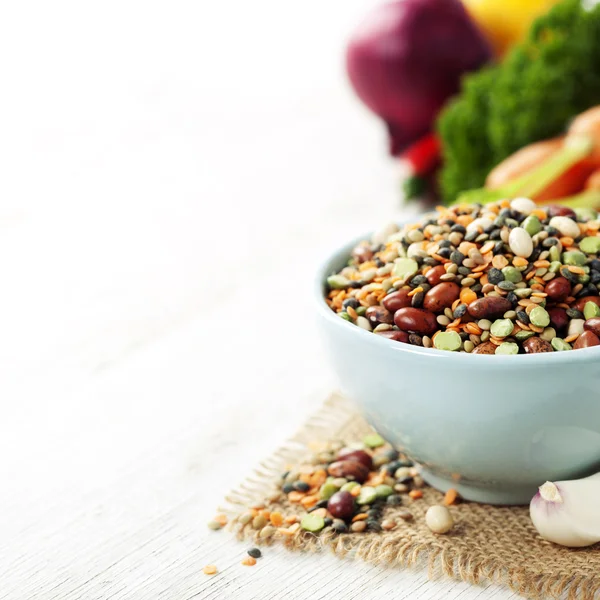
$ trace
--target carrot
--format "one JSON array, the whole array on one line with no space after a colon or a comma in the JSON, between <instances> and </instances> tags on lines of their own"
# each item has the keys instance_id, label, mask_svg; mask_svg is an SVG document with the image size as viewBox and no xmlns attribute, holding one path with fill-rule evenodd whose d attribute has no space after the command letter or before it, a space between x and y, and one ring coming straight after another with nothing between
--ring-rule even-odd
<instances>
[{"instance_id":1,"label":"carrot","mask_svg":"<svg viewBox=\"0 0 600 600\"><path fill-rule=\"evenodd\" d=\"M510 181L522 175L526 174L533 168L540 164L562 146L564 138L560 137L531 144L519 150L507 158L494 168L489 174L486 181L486 188L491 189L499 188Z\"/></svg>"},{"instance_id":2,"label":"carrot","mask_svg":"<svg viewBox=\"0 0 600 600\"><path fill-rule=\"evenodd\" d=\"M486 188L493 189L499 188L512 180L525 174L542 163L563 146L564 138L555 138L531 144L521 149L500 163L488 176L486 183ZM548 185L539 193L531 195L536 202L544 202L573 195L582 189L591 173L600 166L597 160L586 158L573 166Z\"/></svg>"},{"instance_id":3,"label":"carrot","mask_svg":"<svg viewBox=\"0 0 600 600\"><path fill-rule=\"evenodd\" d=\"M593 142L593 149L590 158L600 165L600 105L587 110L576 117L572 122L568 130L568 136L588 136Z\"/></svg>"},{"instance_id":4,"label":"carrot","mask_svg":"<svg viewBox=\"0 0 600 600\"><path fill-rule=\"evenodd\" d=\"M597 169L589 176L585 183L585 190L600 190L600 169Z\"/></svg>"},{"instance_id":5,"label":"carrot","mask_svg":"<svg viewBox=\"0 0 600 600\"><path fill-rule=\"evenodd\" d=\"M574 165L549 185L541 192L534 195L533 199L537 202L545 202L551 200L558 199L570 196L576 193L584 188L586 182L590 176L599 166L595 161L589 159L585 159Z\"/></svg>"}]
</instances>

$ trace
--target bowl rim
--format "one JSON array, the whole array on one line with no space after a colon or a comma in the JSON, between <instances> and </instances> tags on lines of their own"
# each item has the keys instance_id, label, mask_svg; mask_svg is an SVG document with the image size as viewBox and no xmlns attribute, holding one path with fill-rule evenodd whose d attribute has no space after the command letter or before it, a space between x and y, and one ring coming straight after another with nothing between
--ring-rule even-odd
<instances>
[{"instance_id":1,"label":"bowl rim","mask_svg":"<svg viewBox=\"0 0 600 600\"><path fill-rule=\"evenodd\" d=\"M334 262L339 261L342 256L350 256L352 248L361 241L371 239L372 232L354 238L349 242L340 246L328 253L328 258L320 263L314 283L314 289L317 314L333 326L340 328L341 332L349 333L354 330L357 335L364 337L363 343L399 354L406 353L430 359L438 359L450 362L455 361L466 366L482 366L482 360L488 361L484 366L504 369L508 365L513 368L537 366L546 364L551 365L598 361L600 364L600 346L580 349L575 352L571 351L539 353L535 354L500 355L483 355L454 352L422 347L398 342L373 334L340 318L327 304L323 292L327 276L333 274L332 266ZM393 221L400 226L412 221L415 217Z\"/></svg>"}]
</instances>

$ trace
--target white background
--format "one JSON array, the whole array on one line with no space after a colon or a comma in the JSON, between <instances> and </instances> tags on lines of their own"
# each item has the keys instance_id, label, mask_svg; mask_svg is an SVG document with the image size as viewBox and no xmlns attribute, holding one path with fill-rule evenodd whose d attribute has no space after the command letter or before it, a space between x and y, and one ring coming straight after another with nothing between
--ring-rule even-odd
<instances>
[{"instance_id":1,"label":"white background","mask_svg":"<svg viewBox=\"0 0 600 600\"><path fill-rule=\"evenodd\" d=\"M102 2L6 2L0 20L0 386L2 405L0 424L0 599L284 598L289 597L337 597L337 581L345 582L345 598L390 597L390 590L405 590L398 598L510 597L496 590L449 583L427 583L423 575L347 565L331 558L298 557L272 551L253 571L239 566L244 551L224 534L207 534L205 523L227 490L296 429L336 383L322 354L312 317L310 293L315 266L336 243L393 217L399 206L394 164L387 158L384 130L353 98L343 74L343 44L370 0L282 2L278 0ZM215 561L223 573L209 580L200 569Z\"/></svg>"}]
</instances>

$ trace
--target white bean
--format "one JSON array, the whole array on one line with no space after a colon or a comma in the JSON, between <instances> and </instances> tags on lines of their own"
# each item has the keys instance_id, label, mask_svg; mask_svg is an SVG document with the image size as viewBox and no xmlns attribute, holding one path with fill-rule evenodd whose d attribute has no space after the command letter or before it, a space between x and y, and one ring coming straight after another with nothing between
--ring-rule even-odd
<instances>
[{"instance_id":1,"label":"white bean","mask_svg":"<svg viewBox=\"0 0 600 600\"><path fill-rule=\"evenodd\" d=\"M534 210L538 208L535 202L528 198L523 197L519 197L512 200L510 205L511 209L526 215L528 215Z\"/></svg>"},{"instance_id":2,"label":"white bean","mask_svg":"<svg viewBox=\"0 0 600 600\"><path fill-rule=\"evenodd\" d=\"M454 527L454 522L451 514L447 507L439 505L434 505L429 508L426 513L425 520L427 525L432 532L439 534L444 534L450 531Z\"/></svg>"},{"instance_id":3,"label":"white bean","mask_svg":"<svg viewBox=\"0 0 600 600\"><path fill-rule=\"evenodd\" d=\"M510 232L508 241L511 251L517 256L527 258L533 253L533 243L531 237L527 231L520 227L516 227Z\"/></svg>"},{"instance_id":4,"label":"white bean","mask_svg":"<svg viewBox=\"0 0 600 600\"><path fill-rule=\"evenodd\" d=\"M556 216L551 219L549 223L550 226L556 229L564 236L568 236L573 238L577 238L581 233L580 229L576 222L572 219L568 217L564 216Z\"/></svg>"}]
</instances>

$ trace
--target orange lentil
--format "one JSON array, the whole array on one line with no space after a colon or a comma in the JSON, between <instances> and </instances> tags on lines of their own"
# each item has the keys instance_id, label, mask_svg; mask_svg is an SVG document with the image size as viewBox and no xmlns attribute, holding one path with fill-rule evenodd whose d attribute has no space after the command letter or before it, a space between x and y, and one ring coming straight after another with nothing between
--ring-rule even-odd
<instances>
[{"instance_id":1,"label":"orange lentil","mask_svg":"<svg viewBox=\"0 0 600 600\"><path fill-rule=\"evenodd\" d=\"M571 266L571 265L567 267L570 272L581 275L585 274L585 272L583 268L576 266Z\"/></svg>"},{"instance_id":2,"label":"orange lentil","mask_svg":"<svg viewBox=\"0 0 600 600\"><path fill-rule=\"evenodd\" d=\"M316 495L308 495L310 496L306 496L300 500L300 504L306 508L310 508L315 505L318 501L318 496Z\"/></svg>"},{"instance_id":3,"label":"orange lentil","mask_svg":"<svg viewBox=\"0 0 600 600\"><path fill-rule=\"evenodd\" d=\"M543 298L547 297L547 293L543 292L533 292L531 295L531 296L536 297Z\"/></svg>"},{"instance_id":4,"label":"orange lentil","mask_svg":"<svg viewBox=\"0 0 600 600\"><path fill-rule=\"evenodd\" d=\"M458 498L458 493L456 489L452 488L450 488L446 493L444 497L444 501L443 501L446 506L449 506L455 504Z\"/></svg>"},{"instance_id":5,"label":"orange lentil","mask_svg":"<svg viewBox=\"0 0 600 600\"><path fill-rule=\"evenodd\" d=\"M513 265L516 267L525 267L530 263L528 263L527 259L526 259L522 257L515 257L513 260Z\"/></svg>"},{"instance_id":6,"label":"orange lentil","mask_svg":"<svg viewBox=\"0 0 600 600\"><path fill-rule=\"evenodd\" d=\"M423 292L423 289L420 285L412 290L406 295L409 297L411 297L415 295L420 292Z\"/></svg>"},{"instance_id":7,"label":"orange lentil","mask_svg":"<svg viewBox=\"0 0 600 600\"><path fill-rule=\"evenodd\" d=\"M305 496L305 493L294 490L288 493L288 500L293 503L297 503L301 501Z\"/></svg>"},{"instance_id":8,"label":"orange lentil","mask_svg":"<svg viewBox=\"0 0 600 600\"><path fill-rule=\"evenodd\" d=\"M573 246L574 242L573 238L566 236L559 238L559 240L563 246L564 247L568 247Z\"/></svg>"},{"instance_id":9,"label":"orange lentil","mask_svg":"<svg viewBox=\"0 0 600 600\"><path fill-rule=\"evenodd\" d=\"M327 478L327 474L326 470L322 469L318 469L312 474L308 483L312 486L320 486L325 482Z\"/></svg>"},{"instance_id":10,"label":"orange lentil","mask_svg":"<svg viewBox=\"0 0 600 600\"><path fill-rule=\"evenodd\" d=\"M510 200L506 199L504 199L500 201L500 206L503 208L509 208L510 206Z\"/></svg>"},{"instance_id":11,"label":"orange lentil","mask_svg":"<svg viewBox=\"0 0 600 600\"><path fill-rule=\"evenodd\" d=\"M470 224L473 220L473 219L474 218L469 215L460 215L456 218L456 222L461 225L465 227Z\"/></svg>"},{"instance_id":12,"label":"orange lentil","mask_svg":"<svg viewBox=\"0 0 600 600\"><path fill-rule=\"evenodd\" d=\"M543 290L545 286L538 283L533 283L535 284L530 284L530 286L529 287L533 290Z\"/></svg>"},{"instance_id":13,"label":"orange lentil","mask_svg":"<svg viewBox=\"0 0 600 600\"><path fill-rule=\"evenodd\" d=\"M528 325L526 325L520 321L518 320L517 319L516 324L523 330L528 331L530 330Z\"/></svg>"},{"instance_id":14,"label":"orange lentil","mask_svg":"<svg viewBox=\"0 0 600 600\"><path fill-rule=\"evenodd\" d=\"M259 511L259 515L264 517L265 519L269 520L270 518L270 511L265 509L266 510L263 510Z\"/></svg>"},{"instance_id":15,"label":"orange lentil","mask_svg":"<svg viewBox=\"0 0 600 600\"><path fill-rule=\"evenodd\" d=\"M535 326L531 324L529 325L530 329L530 330L534 331L537 333L542 333L544 330L544 328L542 327Z\"/></svg>"},{"instance_id":16,"label":"orange lentil","mask_svg":"<svg viewBox=\"0 0 600 600\"><path fill-rule=\"evenodd\" d=\"M439 262L441 263L445 263L449 262L449 259L446 259L437 254L433 253L435 254L432 254L432 258L433 258Z\"/></svg>"},{"instance_id":17,"label":"orange lentil","mask_svg":"<svg viewBox=\"0 0 600 600\"><path fill-rule=\"evenodd\" d=\"M217 573L217 567L214 565L208 565L203 568L203 573L207 575L213 575Z\"/></svg>"},{"instance_id":18,"label":"orange lentil","mask_svg":"<svg viewBox=\"0 0 600 600\"><path fill-rule=\"evenodd\" d=\"M503 256L499 254L499 255L494 256L492 260L492 265L496 268L501 270L502 269L507 266L508 266L508 260Z\"/></svg>"},{"instance_id":19,"label":"orange lentil","mask_svg":"<svg viewBox=\"0 0 600 600\"><path fill-rule=\"evenodd\" d=\"M459 251L466 256L468 256L469 251L473 249L477 249L477 245L471 242L467 242L463 241L464 242L461 242L458 248Z\"/></svg>"},{"instance_id":20,"label":"orange lentil","mask_svg":"<svg viewBox=\"0 0 600 600\"><path fill-rule=\"evenodd\" d=\"M474 334L475 335L481 335L482 331L482 330L476 323L472 322L473 323L467 323L465 326L466 330L470 333Z\"/></svg>"},{"instance_id":21,"label":"orange lentil","mask_svg":"<svg viewBox=\"0 0 600 600\"><path fill-rule=\"evenodd\" d=\"M256 559L250 556L247 557L241 561L241 564L245 566L252 566L256 565Z\"/></svg>"},{"instance_id":22,"label":"orange lentil","mask_svg":"<svg viewBox=\"0 0 600 600\"><path fill-rule=\"evenodd\" d=\"M258 516L258 510L254 508L251 508L249 512L250 512L251 516L254 517Z\"/></svg>"},{"instance_id":23,"label":"orange lentil","mask_svg":"<svg viewBox=\"0 0 600 600\"><path fill-rule=\"evenodd\" d=\"M547 217L547 212L542 209L536 209L529 213L536 216L541 220L545 220Z\"/></svg>"},{"instance_id":24,"label":"orange lentil","mask_svg":"<svg viewBox=\"0 0 600 600\"><path fill-rule=\"evenodd\" d=\"M531 271L531 272L527 274L525 278L527 282L528 281L531 280L535 275L535 271Z\"/></svg>"},{"instance_id":25,"label":"orange lentil","mask_svg":"<svg viewBox=\"0 0 600 600\"><path fill-rule=\"evenodd\" d=\"M453 312L461 303L460 298L456 300L455 300L452 305L451 308Z\"/></svg>"},{"instance_id":26,"label":"orange lentil","mask_svg":"<svg viewBox=\"0 0 600 600\"><path fill-rule=\"evenodd\" d=\"M367 520L368 516L367 513L359 513L352 518L352 522L362 521L363 520Z\"/></svg>"},{"instance_id":27,"label":"orange lentil","mask_svg":"<svg viewBox=\"0 0 600 600\"><path fill-rule=\"evenodd\" d=\"M565 342L569 343L573 342L578 339L578 338L580 334L575 334L568 336L565 338L564 339Z\"/></svg>"},{"instance_id":28,"label":"orange lentil","mask_svg":"<svg viewBox=\"0 0 600 600\"><path fill-rule=\"evenodd\" d=\"M298 517L295 515L291 515L286 517L285 516L284 522L287 524L292 524L297 522L298 521Z\"/></svg>"},{"instance_id":29,"label":"orange lentil","mask_svg":"<svg viewBox=\"0 0 600 600\"><path fill-rule=\"evenodd\" d=\"M550 266L550 262L546 260L539 260L533 263L536 268L545 268Z\"/></svg>"},{"instance_id":30,"label":"orange lentil","mask_svg":"<svg viewBox=\"0 0 600 600\"><path fill-rule=\"evenodd\" d=\"M495 242L493 241L488 241L481 247L480 252L483 255L487 254L487 253L492 251L495 246Z\"/></svg>"},{"instance_id":31,"label":"orange lentil","mask_svg":"<svg viewBox=\"0 0 600 600\"><path fill-rule=\"evenodd\" d=\"M222 514L219 514L215 516L213 520L217 522L221 525L224 526L227 524L228 520L226 515Z\"/></svg>"},{"instance_id":32,"label":"orange lentil","mask_svg":"<svg viewBox=\"0 0 600 600\"><path fill-rule=\"evenodd\" d=\"M270 516L270 521L274 526L279 527L283 525L283 517L281 513L277 512L272 512Z\"/></svg>"},{"instance_id":33,"label":"orange lentil","mask_svg":"<svg viewBox=\"0 0 600 600\"><path fill-rule=\"evenodd\" d=\"M347 306L346 311L350 317L354 320L355 320L358 318L358 314L356 313L355 309L350 306Z\"/></svg>"},{"instance_id":34,"label":"orange lentil","mask_svg":"<svg viewBox=\"0 0 600 600\"><path fill-rule=\"evenodd\" d=\"M477 300L477 294L474 292L469 288L462 288L460 292L460 299L461 303L467 304L467 305L476 300Z\"/></svg>"},{"instance_id":35,"label":"orange lentil","mask_svg":"<svg viewBox=\"0 0 600 600\"><path fill-rule=\"evenodd\" d=\"M415 499L419 499L423 497L423 491L418 489L414 490L411 490L408 495L409 495L410 498Z\"/></svg>"},{"instance_id":36,"label":"orange lentil","mask_svg":"<svg viewBox=\"0 0 600 600\"><path fill-rule=\"evenodd\" d=\"M354 497L358 497L360 493L362 487L358 486L356 487L355 487L350 490L350 494Z\"/></svg>"}]
</instances>

